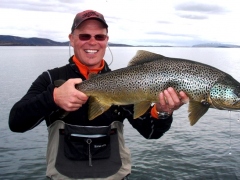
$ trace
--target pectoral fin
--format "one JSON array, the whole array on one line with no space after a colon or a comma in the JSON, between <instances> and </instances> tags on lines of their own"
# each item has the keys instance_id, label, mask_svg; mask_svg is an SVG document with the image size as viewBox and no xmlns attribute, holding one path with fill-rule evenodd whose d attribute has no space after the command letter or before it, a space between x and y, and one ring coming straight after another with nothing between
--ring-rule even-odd
<instances>
[{"instance_id":1,"label":"pectoral fin","mask_svg":"<svg viewBox=\"0 0 240 180\"><path fill-rule=\"evenodd\" d=\"M151 102L147 101L143 101L141 102L140 102L136 104L134 104L134 116L133 118L135 119L139 117L145 113L149 108L151 104Z\"/></svg>"},{"instance_id":2,"label":"pectoral fin","mask_svg":"<svg viewBox=\"0 0 240 180\"><path fill-rule=\"evenodd\" d=\"M101 103L99 99L95 97L90 97L89 99L89 103L88 116L89 120L92 120L103 113L103 112L107 111L110 107L111 105L103 103Z\"/></svg>"},{"instance_id":3,"label":"pectoral fin","mask_svg":"<svg viewBox=\"0 0 240 180\"><path fill-rule=\"evenodd\" d=\"M209 104L207 105L208 104L204 104L200 102L194 101L190 101L189 104L188 113L189 111L189 117L188 115L190 123L192 126L207 112L210 106Z\"/></svg>"}]
</instances>

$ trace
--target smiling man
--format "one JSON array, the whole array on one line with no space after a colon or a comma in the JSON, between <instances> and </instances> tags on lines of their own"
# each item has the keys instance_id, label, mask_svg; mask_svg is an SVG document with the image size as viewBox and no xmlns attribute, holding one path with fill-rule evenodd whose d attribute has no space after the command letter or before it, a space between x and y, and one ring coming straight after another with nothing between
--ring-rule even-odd
<instances>
[{"instance_id":1,"label":"smiling man","mask_svg":"<svg viewBox=\"0 0 240 180\"><path fill-rule=\"evenodd\" d=\"M75 17L75 21L73 24L72 28L72 32L69 36L70 41L71 45L74 49L74 53L76 58L84 65L91 69L100 67L101 63L104 63L102 59L105 53L105 52L107 45L108 40L107 29L108 27L102 15L96 12L92 13L87 11L86 16L82 16L81 12ZM85 20L88 19L87 21Z\"/></svg>"},{"instance_id":2,"label":"smiling man","mask_svg":"<svg viewBox=\"0 0 240 180\"><path fill-rule=\"evenodd\" d=\"M138 132L144 137L148 139L156 139L161 137L170 128L172 121L172 115L173 111L179 108L188 97L181 91L179 95L171 87L159 94L159 102L153 106L143 115L137 119L133 119L133 105L118 106L114 105L105 112L91 121L88 118L88 105L89 101L87 95L75 89L75 85L89 78L89 73L101 74L111 71L103 58L105 53L108 41L108 26L102 14L92 10L88 10L77 14L74 20L69 37L70 43L74 50L74 54L69 60L69 64L61 67L49 70L44 72L33 82L26 95L12 107L9 118L9 126L12 131L17 132L23 132L32 129L45 119L49 134L47 152L47 169L46 176L52 179L102 179L117 180L126 179L131 172L131 159L129 149L125 146L123 136L123 122L126 118ZM66 81L60 86L55 83L59 79ZM162 112L168 112L161 117Z\"/></svg>"}]
</instances>

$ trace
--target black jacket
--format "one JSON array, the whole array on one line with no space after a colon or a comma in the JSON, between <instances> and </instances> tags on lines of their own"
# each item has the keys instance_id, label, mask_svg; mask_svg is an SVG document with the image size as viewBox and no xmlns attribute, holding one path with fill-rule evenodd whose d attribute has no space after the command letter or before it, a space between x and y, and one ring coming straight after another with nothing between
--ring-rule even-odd
<instances>
[{"instance_id":1,"label":"black jacket","mask_svg":"<svg viewBox=\"0 0 240 180\"><path fill-rule=\"evenodd\" d=\"M24 132L33 128L38 125L41 121L45 119L47 126L48 126L55 121L61 119L60 117L62 112L59 107L55 104L53 99L54 81L60 79L67 80L71 78L80 78L85 81L85 78L79 71L77 67L73 62L71 57L68 64L62 67L46 71L41 74L32 84L25 96L13 106L10 112L9 119L9 126L12 131L17 132ZM88 102L81 107L81 108L76 111L69 113L66 117L62 118L63 121L70 124L86 126L106 126L110 125L114 121L119 121L123 122L127 118L134 128L137 129L140 134L146 138L155 139L160 137L170 128L172 121L172 117L165 120L160 120L153 118L150 114L150 108L144 115L137 119L133 119L133 105L121 106L113 106L108 110L104 113L91 121L88 120L87 111L88 113ZM105 62L105 66L100 73L104 73L110 71L109 67L108 67Z\"/></svg>"}]
</instances>

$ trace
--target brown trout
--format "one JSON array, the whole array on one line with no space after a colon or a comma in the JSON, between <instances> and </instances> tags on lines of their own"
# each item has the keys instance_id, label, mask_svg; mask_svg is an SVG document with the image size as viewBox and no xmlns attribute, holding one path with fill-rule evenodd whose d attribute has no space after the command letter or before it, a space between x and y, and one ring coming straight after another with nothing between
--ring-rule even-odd
<instances>
[{"instance_id":1,"label":"brown trout","mask_svg":"<svg viewBox=\"0 0 240 180\"><path fill-rule=\"evenodd\" d=\"M189 97L189 106L188 108L190 124L193 125L206 113L209 108L214 108L222 110L240 110L240 83L228 74L211 66L201 63L189 60L167 57L147 51L139 50L130 62L126 68L115 70L105 74L97 75L81 83L76 85L76 89L86 94L89 98L89 113L88 111L89 120L93 119L109 109L111 105L121 105L134 104L134 119L135 119L144 114L148 109L152 103L158 102L158 93L169 87L173 87L177 92L184 91Z\"/></svg>"}]
</instances>

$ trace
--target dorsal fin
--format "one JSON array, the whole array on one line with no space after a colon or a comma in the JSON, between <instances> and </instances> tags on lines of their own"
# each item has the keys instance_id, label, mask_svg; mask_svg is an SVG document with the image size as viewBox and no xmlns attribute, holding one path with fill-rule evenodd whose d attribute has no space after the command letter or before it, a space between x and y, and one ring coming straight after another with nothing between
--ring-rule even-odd
<instances>
[{"instance_id":1,"label":"dorsal fin","mask_svg":"<svg viewBox=\"0 0 240 180\"><path fill-rule=\"evenodd\" d=\"M149 62L162 59L163 58L164 58L166 57L159 54L153 53L148 51L142 50L138 50L135 56L129 61L128 66L132 66L145 63L148 62Z\"/></svg>"}]
</instances>

